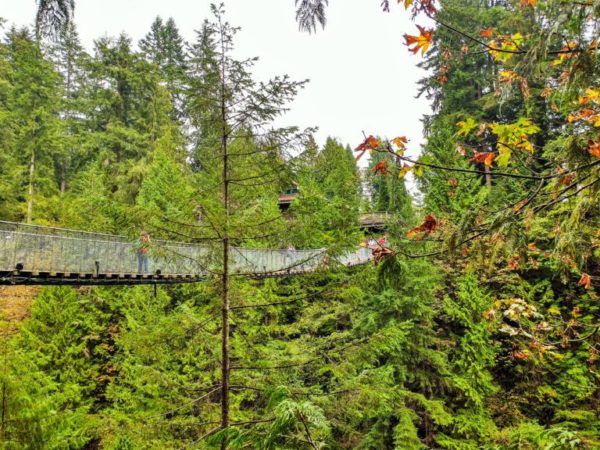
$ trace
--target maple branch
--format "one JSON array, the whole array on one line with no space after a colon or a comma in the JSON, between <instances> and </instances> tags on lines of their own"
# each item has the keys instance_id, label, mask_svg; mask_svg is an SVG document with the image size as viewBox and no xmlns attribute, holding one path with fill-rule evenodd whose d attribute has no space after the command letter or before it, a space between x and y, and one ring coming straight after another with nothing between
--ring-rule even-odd
<instances>
[{"instance_id":1,"label":"maple branch","mask_svg":"<svg viewBox=\"0 0 600 450\"><path fill-rule=\"evenodd\" d=\"M545 175L528 175L503 172L488 172L476 169L467 169L456 167L449 167L431 163L422 162L400 155L393 151L389 140L386 140L387 147L383 150L374 149L374 151L388 153L395 158L417 165L439 170L463 173L472 173L482 175L488 175L512 178L534 180L546 180L562 176L566 173L553 172ZM584 169L593 167L600 164L600 159L591 163L571 169L569 172L573 172Z\"/></svg>"},{"instance_id":2,"label":"maple branch","mask_svg":"<svg viewBox=\"0 0 600 450\"><path fill-rule=\"evenodd\" d=\"M524 50L513 50L498 48L490 45L479 39L472 36L465 32L438 19L432 14L426 13L427 17L439 25L455 33L456 33L473 42L488 49L489 51L494 52L512 54L525 54L528 52ZM572 48L567 49L553 50L546 52L547 55L556 55L582 52L586 50L579 47ZM597 47L596 47L589 48L596 51Z\"/></svg>"},{"instance_id":3,"label":"maple branch","mask_svg":"<svg viewBox=\"0 0 600 450\"><path fill-rule=\"evenodd\" d=\"M421 258L426 257L437 256L445 253L451 250L450 248L447 248L428 253L416 254L407 253L401 250L394 250L398 253L410 258ZM489 232L489 229L485 229L468 238L464 239L456 245L457 247L476 239Z\"/></svg>"},{"instance_id":4,"label":"maple branch","mask_svg":"<svg viewBox=\"0 0 600 450\"><path fill-rule=\"evenodd\" d=\"M439 25L472 41L486 48L491 51L514 54L522 54L526 52L522 50L510 50L499 48L494 47L472 36L467 33L460 30L436 18L430 14L426 14L430 19Z\"/></svg>"},{"instance_id":5,"label":"maple branch","mask_svg":"<svg viewBox=\"0 0 600 450\"><path fill-rule=\"evenodd\" d=\"M515 174L504 172L486 172L482 170L472 169L468 169L453 167L446 167L434 164L421 162L417 161L407 157L397 155L398 158L404 161L412 163L418 165L435 169L449 171L467 173L473 173L483 175L488 175L522 179L536 180L552 178L557 175L536 176L532 175Z\"/></svg>"},{"instance_id":6,"label":"maple branch","mask_svg":"<svg viewBox=\"0 0 600 450\"><path fill-rule=\"evenodd\" d=\"M589 339L589 338L594 336L599 330L600 332L600 325L598 325L594 327L594 328L591 332L584 336L580 336L576 338L570 338L565 341L572 342L580 342ZM562 343L564 341L560 341L553 344L544 342L544 344L549 345L558 345Z\"/></svg>"},{"instance_id":7,"label":"maple branch","mask_svg":"<svg viewBox=\"0 0 600 450\"><path fill-rule=\"evenodd\" d=\"M589 183L583 186L572 193L556 199L547 203L534 208L534 212L537 212L552 206L557 203L572 197L576 195L582 191L590 187L599 182L600 182L600 178L596 178L596 179Z\"/></svg>"}]
</instances>

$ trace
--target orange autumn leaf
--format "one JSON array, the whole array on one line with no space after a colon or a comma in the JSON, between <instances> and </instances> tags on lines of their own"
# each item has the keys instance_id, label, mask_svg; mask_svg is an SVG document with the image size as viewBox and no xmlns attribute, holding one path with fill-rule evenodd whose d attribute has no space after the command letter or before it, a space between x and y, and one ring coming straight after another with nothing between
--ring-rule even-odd
<instances>
[{"instance_id":1,"label":"orange autumn leaf","mask_svg":"<svg viewBox=\"0 0 600 450\"><path fill-rule=\"evenodd\" d=\"M371 169L374 174L389 175L388 168L387 170L388 160L384 160L379 162Z\"/></svg>"},{"instance_id":2,"label":"orange autumn leaf","mask_svg":"<svg viewBox=\"0 0 600 450\"><path fill-rule=\"evenodd\" d=\"M589 108L585 108L577 112L569 114L566 121L570 122L579 121L577 120L586 119L592 117L595 115L595 111Z\"/></svg>"},{"instance_id":3,"label":"orange autumn leaf","mask_svg":"<svg viewBox=\"0 0 600 450\"><path fill-rule=\"evenodd\" d=\"M517 359L521 359L524 360L529 358L530 356L528 352L526 351L517 351L513 352L513 357Z\"/></svg>"},{"instance_id":4,"label":"orange autumn leaf","mask_svg":"<svg viewBox=\"0 0 600 450\"><path fill-rule=\"evenodd\" d=\"M355 148L355 152L359 152L359 155L355 158L357 161L364 155L366 151L373 150L374 150L379 146L379 142L376 138L371 135L370 135L357 147Z\"/></svg>"},{"instance_id":5,"label":"orange autumn leaf","mask_svg":"<svg viewBox=\"0 0 600 450\"><path fill-rule=\"evenodd\" d=\"M432 42L433 34L433 30L424 28L419 25L416 25L420 32L419 36L413 35L404 34L405 44L414 55L420 50L423 56L427 50Z\"/></svg>"},{"instance_id":6,"label":"orange autumn leaf","mask_svg":"<svg viewBox=\"0 0 600 450\"><path fill-rule=\"evenodd\" d=\"M574 179L576 174L575 173L571 173L562 177L561 182L562 185L567 186L571 184Z\"/></svg>"},{"instance_id":7,"label":"orange autumn leaf","mask_svg":"<svg viewBox=\"0 0 600 450\"><path fill-rule=\"evenodd\" d=\"M408 9L411 5L413 2L413 0L398 0L398 4L399 3L403 1L403 2L405 9Z\"/></svg>"},{"instance_id":8,"label":"orange autumn leaf","mask_svg":"<svg viewBox=\"0 0 600 450\"><path fill-rule=\"evenodd\" d=\"M589 289L591 286L591 277L590 275L586 273L582 273L582 275L578 283L579 286L583 286L585 289Z\"/></svg>"},{"instance_id":9,"label":"orange autumn leaf","mask_svg":"<svg viewBox=\"0 0 600 450\"><path fill-rule=\"evenodd\" d=\"M378 265L380 261L389 257L393 256L395 253L392 249L386 247L380 246L378 246L378 247L372 250L373 262L376 267Z\"/></svg>"},{"instance_id":10,"label":"orange autumn leaf","mask_svg":"<svg viewBox=\"0 0 600 450\"><path fill-rule=\"evenodd\" d=\"M590 140L588 143L591 146L588 148L588 152L593 156L600 158L600 141L598 142L594 142Z\"/></svg>"},{"instance_id":11,"label":"orange autumn leaf","mask_svg":"<svg viewBox=\"0 0 600 450\"><path fill-rule=\"evenodd\" d=\"M500 83L509 84L520 79L521 78L516 72L509 70L503 70L499 72Z\"/></svg>"},{"instance_id":12,"label":"orange autumn leaf","mask_svg":"<svg viewBox=\"0 0 600 450\"><path fill-rule=\"evenodd\" d=\"M600 91L598 90L592 89L590 88L586 90L585 95L581 96L578 100L579 104L584 105L589 103L598 101L600 98Z\"/></svg>"},{"instance_id":13,"label":"orange autumn leaf","mask_svg":"<svg viewBox=\"0 0 600 450\"><path fill-rule=\"evenodd\" d=\"M400 149L405 149L408 142L408 139L404 136L399 136L392 139L392 142Z\"/></svg>"},{"instance_id":14,"label":"orange autumn leaf","mask_svg":"<svg viewBox=\"0 0 600 450\"><path fill-rule=\"evenodd\" d=\"M494 32L494 28L491 27L480 31L480 36L483 37L491 37Z\"/></svg>"},{"instance_id":15,"label":"orange autumn leaf","mask_svg":"<svg viewBox=\"0 0 600 450\"><path fill-rule=\"evenodd\" d=\"M379 141L375 138L373 136L369 136L366 141L371 149L374 149L378 147L379 145Z\"/></svg>"},{"instance_id":16,"label":"orange autumn leaf","mask_svg":"<svg viewBox=\"0 0 600 450\"><path fill-rule=\"evenodd\" d=\"M537 2L537 0L520 0L520 7L523 8L527 7L528 6L535 6Z\"/></svg>"},{"instance_id":17,"label":"orange autumn leaf","mask_svg":"<svg viewBox=\"0 0 600 450\"><path fill-rule=\"evenodd\" d=\"M540 96L545 98L549 98L552 94L553 90L554 89L550 87L546 87L540 92Z\"/></svg>"},{"instance_id":18,"label":"orange autumn leaf","mask_svg":"<svg viewBox=\"0 0 600 450\"><path fill-rule=\"evenodd\" d=\"M574 55L573 51L578 47L578 43L575 41L569 41L566 46L561 48L561 53L557 56L559 57L552 62L552 66L556 66L560 65L567 60L571 59ZM568 73L566 73L567 79L568 77ZM562 74L565 75L565 73Z\"/></svg>"},{"instance_id":19,"label":"orange autumn leaf","mask_svg":"<svg viewBox=\"0 0 600 450\"><path fill-rule=\"evenodd\" d=\"M413 166L410 166L406 164L404 164L400 170L399 172L399 176L401 177L405 177L409 171L410 172L413 168Z\"/></svg>"},{"instance_id":20,"label":"orange autumn leaf","mask_svg":"<svg viewBox=\"0 0 600 450\"><path fill-rule=\"evenodd\" d=\"M407 238L411 238L420 234L428 235L435 231L438 227L438 222L432 214L428 214L425 218L423 223L416 227L409 230L407 234ZM423 239L420 236L419 239Z\"/></svg>"},{"instance_id":21,"label":"orange autumn leaf","mask_svg":"<svg viewBox=\"0 0 600 450\"><path fill-rule=\"evenodd\" d=\"M520 259L519 255L515 255L508 261L508 265L509 269L514 270L518 269L520 265Z\"/></svg>"},{"instance_id":22,"label":"orange autumn leaf","mask_svg":"<svg viewBox=\"0 0 600 450\"><path fill-rule=\"evenodd\" d=\"M479 163L483 163L490 168L493 164L493 162L496 157L495 153L491 152L475 152L473 157L470 160Z\"/></svg>"},{"instance_id":23,"label":"orange autumn leaf","mask_svg":"<svg viewBox=\"0 0 600 450\"><path fill-rule=\"evenodd\" d=\"M596 114L591 116L586 119L596 127L600 127L600 114Z\"/></svg>"}]
</instances>

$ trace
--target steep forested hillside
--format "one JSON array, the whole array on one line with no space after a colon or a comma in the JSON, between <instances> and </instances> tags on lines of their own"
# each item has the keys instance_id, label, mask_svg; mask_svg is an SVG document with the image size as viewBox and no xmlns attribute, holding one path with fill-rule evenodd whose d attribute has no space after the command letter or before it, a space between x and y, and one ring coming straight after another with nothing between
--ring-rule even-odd
<instances>
[{"instance_id":1,"label":"steep forested hillside","mask_svg":"<svg viewBox=\"0 0 600 450\"><path fill-rule=\"evenodd\" d=\"M597 45L600 5L597 1L535 0L403 0L396 9L409 9L419 26L417 35L406 34L406 43L430 74L421 81L420 92L432 101L433 113L424 119L427 140L418 159L404 156L410 142L399 127L397 137L369 135L355 150L331 137L319 148L309 130L273 125L304 85L283 75L258 83L251 74L255 59L239 60L234 55L237 29L228 24L222 7L213 7L213 16L199 25L194 42L185 42L173 20L158 18L139 44L126 35L98 39L91 54L81 46L75 25L47 1L39 2L38 30L5 28L0 46L0 219L127 235L134 241L144 229L151 237L199 243L209 248L211 276L203 282L152 287L50 287L26 291L36 300L14 313L19 296L0 290L0 449L178 449L182 448L281 449L600 449L600 177L600 87ZM331 262L312 274L259 279L231 275L228 266L233 247L297 249L326 248ZM374 248L378 264L348 268L335 265L335 255L385 234L386 242ZM326 0L297 1L299 25L314 31L324 21ZM389 212L385 232L361 230L359 214L368 211ZM288 211L278 209L278 194L294 187L298 192ZM421 193L418 202L408 194L404 177L411 172ZM356 161L369 155L369 168L362 186ZM68 15L74 2L58 2ZM43 31L48 27L56 32L51 40ZM385 11L397 2L383 1Z\"/></svg>"}]
</instances>

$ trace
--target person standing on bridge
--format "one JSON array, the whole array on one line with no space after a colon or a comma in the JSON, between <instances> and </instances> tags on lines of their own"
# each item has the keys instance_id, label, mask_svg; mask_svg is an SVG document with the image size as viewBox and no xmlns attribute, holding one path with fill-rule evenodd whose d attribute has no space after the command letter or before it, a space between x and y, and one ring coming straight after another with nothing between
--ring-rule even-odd
<instances>
[{"instance_id":1,"label":"person standing on bridge","mask_svg":"<svg viewBox=\"0 0 600 450\"><path fill-rule=\"evenodd\" d=\"M147 231L142 231L140 234L139 245L136 254L137 254L138 268L138 273L148 273L149 259L148 255L150 244L150 237Z\"/></svg>"}]
</instances>

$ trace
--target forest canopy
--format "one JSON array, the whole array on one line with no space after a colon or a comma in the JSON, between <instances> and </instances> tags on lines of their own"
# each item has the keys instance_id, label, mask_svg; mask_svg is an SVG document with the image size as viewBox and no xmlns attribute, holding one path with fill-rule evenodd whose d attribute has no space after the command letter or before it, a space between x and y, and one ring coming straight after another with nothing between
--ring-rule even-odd
<instances>
[{"instance_id":1,"label":"forest canopy","mask_svg":"<svg viewBox=\"0 0 600 450\"><path fill-rule=\"evenodd\" d=\"M416 26L404 35L405 46L427 73L415 93L431 100L432 112L423 118L426 140L418 157L406 156L411 144L400 124L396 136L382 136L372 129L351 146L332 137L317 145L313 129L274 125L308 81L277 75L258 82L253 75L256 58L239 59L234 52L238 29L228 23L224 6L216 6L188 43L173 19L157 17L145 37L136 44L126 35L99 38L90 53L81 45L73 14L76 1L39 1L36 28L4 28L0 51L0 220L125 235L134 241L144 229L152 238L198 243L208 248L211 273L203 282L162 286L34 288L23 321L10 316L8 288L0 288L0 449L177 449L181 448L280 449L600 449L600 105L598 1L548 0L405 0L380 2L383 13L410 14ZM322 249L329 262L311 273L259 279L235 276L230 267L231 252L236 248ZM326 26L328 0L295 0L298 25L319 40L319 27ZM361 245L371 247L374 262L347 268L334 263L336 257ZM387 212L384 230L361 226L361 213ZM418 199L410 196L405 183L409 172L420 192ZM278 196L292 191L289 209L282 210Z\"/></svg>"}]
</instances>

